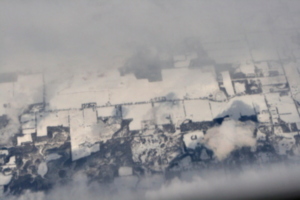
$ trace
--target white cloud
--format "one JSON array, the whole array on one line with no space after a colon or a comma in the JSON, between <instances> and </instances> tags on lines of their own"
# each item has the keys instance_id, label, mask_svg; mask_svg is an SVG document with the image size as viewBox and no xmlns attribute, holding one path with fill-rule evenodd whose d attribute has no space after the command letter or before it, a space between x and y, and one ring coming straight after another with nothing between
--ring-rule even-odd
<instances>
[{"instance_id":1,"label":"white cloud","mask_svg":"<svg viewBox=\"0 0 300 200\"><path fill-rule=\"evenodd\" d=\"M247 168L239 172L234 171L230 172L221 171L215 170L217 171L204 172L209 174L204 177L196 174L192 174L194 178L192 181L187 181L175 179L168 184L163 186L159 191L149 191L146 195L148 199L155 199L160 200L175 199L238 199L245 198L254 199L258 197L265 197L268 195L272 195L272 197L279 197L279 195L295 195L291 192L297 192L297 188L300 182L300 171L297 165L291 166L287 166L278 164L274 164L271 166L265 166L261 168L255 167Z\"/></svg>"},{"instance_id":2,"label":"white cloud","mask_svg":"<svg viewBox=\"0 0 300 200\"><path fill-rule=\"evenodd\" d=\"M200 172L191 171L184 173L189 173L193 180L180 179L176 178L158 188L154 185L146 190L132 190L129 186L126 191L126 182L123 181L121 188L104 186L94 182L88 184L88 180L82 173L78 173L72 182L64 185L59 185L53 188L49 193L45 194L42 192L33 193L28 191L20 197L12 196L6 198L10 200L36 200L41 199L50 200L54 199L67 200L71 199L75 200L86 199L92 200L96 199L111 200L123 199L128 200L133 199L157 200L196 199L236 199L247 198L254 199L258 197L265 197L272 194L272 197L278 197L278 195L293 195L292 191L297 193L300 182L300 171L297 165L274 164L261 167L256 166L248 167L244 166L241 171L215 170L208 170Z\"/></svg>"},{"instance_id":3,"label":"white cloud","mask_svg":"<svg viewBox=\"0 0 300 200\"><path fill-rule=\"evenodd\" d=\"M222 160L228 156L233 150L246 146L251 147L256 145L256 140L253 135L255 127L254 123L250 121L245 122L241 122L233 120L223 121L223 122L220 126L214 127L208 130L205 136L204 140L204 144L209 148L213 150L216 156L220 160Z\"/></svg>"}]
</instances>

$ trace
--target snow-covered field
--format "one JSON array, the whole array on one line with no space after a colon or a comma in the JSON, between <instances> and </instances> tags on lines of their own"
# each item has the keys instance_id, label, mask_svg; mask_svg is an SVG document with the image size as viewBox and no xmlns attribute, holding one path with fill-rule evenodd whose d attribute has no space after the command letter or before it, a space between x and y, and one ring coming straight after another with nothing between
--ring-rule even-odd
<instances>
[{"instance_id":1,"label":"snow-covered field","mask_svg":"<svg viewBox=\"0 0 300 200\"><path fill-rule=\"evenodd\" d=\"M89 155L93 152L99 151L100 147L99 143L97 143L99 140L99 134L95 133L93 127L97 125L95 124L91 124L94 120L90 115L87 119L83 114L83 111L79 110L77 111L71 111L70 114L70 129L71 143L72 159L73 161ZM94 118L96 118L96 112L94 112Z\"/></svg>"},{"instance_id":2,"label":"snow-covered field","mask_svg":"<svg viewBox=\"0 0 300 200\"><path fill-rule=\"evenodd\" d=\"M104 77L98 77L92 74L86 80L84 77L77 75L61 84L60 86L52 96L48 96L49 104L51 109L77 108L81 106L82 103L96 102L98 106L109 104L118 104L140 102L146 102L157 97L166 97L170 100L175 99L183 99L184 97L195 98L206 97L219 90L218 84L214 75L209 72L203 72L199 69L179 68L181 69L168 69L162 70L163 81L159 82L149 82L145 79L136 79L132 74L123 76L120 76L117 71L113 71L104 75Z\"/></svg>"},{"instance_id":3,"label":"snow-covered field","mask_svg":"<svg viewBox=\"0 0 300 200\"><path fill-rule=\"evenodd\" d=\"M53 112L41 113L37 114L37 136L46 136L47 134L47 127L52 126L58 126L69 127L69 111L61 111L57 112Z\"/></svg>"},{"instance_id":4,"label":"snow-covered field","mask_svg":"<svg viewBox=\"0 0 300 200\"><path fill-rule=\"evenodd\" d=\"M185 100L184 103L185 110L187 119L191 119L193 121L212 121L212 119L213 119L209 101L207 100Z\"/></svg>"}]
</instances>

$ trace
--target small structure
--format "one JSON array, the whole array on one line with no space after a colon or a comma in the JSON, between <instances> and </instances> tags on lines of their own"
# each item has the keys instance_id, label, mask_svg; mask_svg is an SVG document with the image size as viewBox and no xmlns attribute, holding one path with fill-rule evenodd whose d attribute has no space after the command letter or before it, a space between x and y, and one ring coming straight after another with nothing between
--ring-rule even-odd
<instances>
[{"instance_id":1,"label":"small structure","mask_svg":"<svg viewBox=\"0 0 300 200\"><path fill-rule=\"evenodd\" d=\"M96 102L92 102L90 103L86 103L82 104L81 108L83 109L88 108L93 108L97 107L97 103Z\"/></svg>"},{"instance_id":2,"label":"small structure","mask_svg":"<svg viewBox=\"0 0 300 200\"><path fill-rule=\"evenodd\" d=\"M203 142L204 138L204 133L201 131L192 131L194 132L190 132L184 135L183 138L184 143L187 149L189 149L193 150Z\"/></svg>"}]
</instances>

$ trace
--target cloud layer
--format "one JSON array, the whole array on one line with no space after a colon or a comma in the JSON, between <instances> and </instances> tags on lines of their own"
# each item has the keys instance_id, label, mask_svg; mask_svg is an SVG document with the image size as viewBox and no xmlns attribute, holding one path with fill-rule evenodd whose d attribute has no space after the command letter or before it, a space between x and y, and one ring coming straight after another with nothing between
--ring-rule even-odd
<instances>
[{"instance_id":1,"label":"cloud layer","mask_svg":"<svg viewBox=\"0 0 300 200\"><path fill-rule=\"evenodd\" d=\"M245 32L266 31L277 30L281 28L294 27L292 19L296 12L289 12L292 8L297 6L297 2L291 2L283 6L281 1L259 1L243 2L234 0L218 1L201 1L193 0L186 2L176 0L172 1L143 0L139 1L106 1L84 0L66 1L41 1L33 0L25 1L17 0L13 1L3 0L0 7L0 23L1 27L0 40L0 71L9 71L15 69L22 69L31 68L36 69L89 68L107 69L121 65L124 59L133 54L142 46L153 47L171 52L175 49L180 49L178 45L184 39L194 37L205 43L215 42L215 47L223 49L233 46L223 41L238 40L242 38ZM254 39L258 42L264 40L259 36ZM273 18L280 19L275 22Z\"/></svg>"},{"instance_id":2,"label":"cloud layer","mask_svg":"<svg viewBox=\"0 0 300 200\"><path fill-rule=\"evenodd\" d=\"M255 128L255 124L250 121L245 122L241 122L233 120L225 121L218 127L214 127L208 130L204 138L204 144L209 148L213 150L216 156L219 160L223 160L234 150L238 148L245 147L243 146L251 147L256 145L256 140L253 134Z\"/></svg>"}]
</instances>

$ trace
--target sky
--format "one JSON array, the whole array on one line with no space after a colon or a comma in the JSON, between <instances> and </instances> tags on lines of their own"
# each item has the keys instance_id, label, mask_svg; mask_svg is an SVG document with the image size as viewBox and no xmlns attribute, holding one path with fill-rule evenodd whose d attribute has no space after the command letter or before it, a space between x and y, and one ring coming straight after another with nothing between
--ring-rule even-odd
<instances>
[{"instance_id":1,"label":"sky","mask_svg":"<svg viewBox=\"0 0 300 200\"><path fill-rule=\"evenodd\" d=\"M294 52L300 49L298 45L291 42L299 32L300 0L251 0L247 1L229 0L213 0L209 1L189 0L185 1L177 0L75 0L71 1L63 0L0 0L0 73L6 72L30 70L37 71L50 71L62 79L61 73L67 74L69 70L80 71L88 69L97 69L103 72L123 66L125 61L144 48L150 49L152 53L163 52L174 54L181 52L181 43L188 38L195 38L200 41L208 54L220 64L233 61L259 61L272 58L275 54L287 59L285 52ZM234 194L237 188L242 191L248 188L258 191L257 185L264 185L268 188L275 188L284 189L300 182L300 172L296 167L276 166L269 170L260 170L246 169L241 173L230 176L221 172L214 172L204 179L197 174L189 175L196 177L191 180L174 180L154 192L147 190L145 198L154 199L173 199L178 197L189 197L189 195L200 197L214 197L215 189L229 195ZM80 173L73 183L56 188L48 194L36 193L27 193L18 199L98 199L104 192L95 185L88 185L84 177ZM132 193L125 190L125 194L105 195L104 199L132 198ZM253 140L246 142L247 147L253 145ZM211 146L219 143L217 137ZM224 156L227 152L220 152L220 157ZM227 185L228 181L232 181L232 185ZM236 141L239 144L244 142Z\"/></svg>"}]
</instances>

